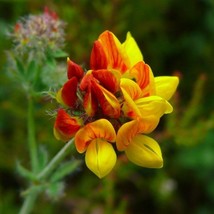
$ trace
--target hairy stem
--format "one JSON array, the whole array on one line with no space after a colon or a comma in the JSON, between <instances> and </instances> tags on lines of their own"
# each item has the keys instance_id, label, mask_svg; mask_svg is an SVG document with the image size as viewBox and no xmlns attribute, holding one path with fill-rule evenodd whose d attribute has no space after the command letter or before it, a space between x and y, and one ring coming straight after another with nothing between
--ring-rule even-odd
<instances>
[{"instance_id":1,"label":"hairy stem","mask_svg":"<svg viewBox=\"0 0 214 214\"><path fill-rule=\"evenodd\" d=\"M33 99L32 97L28 97L28 116L27 120L28 132L28 144L29 148L30 156L32 170L35 174L37 172L38 168L38 154L36 142L35 135L35 130L34 113L34 106Z\"/></svg>"},{"instance_id":2,"label":"hairy stem","mask_svg":"<svg viewBox=\"0 0 214 214\"><path fill-rule=\"evenodd\" d=\"M65 157L68 153L71 153L71 145L73 144L74 140L74 138L72 139L68 142L65 145L54 157L44 169L38 174L37 178L38 180L45 179L59 164Z\"/></svg>"},{"instance_id":3,"label":"hairy stem","mask_svg":"<svg viewBox=\"0 0 214 214\"><path fill-rule=\"evenodd\" d=\"M30 192L32 193L27 195L23 204L19 213L20 214L27 214L31 213L32 210L34 206L36 199L38 195L38 192Z\"/></svg>"}]
</instances>

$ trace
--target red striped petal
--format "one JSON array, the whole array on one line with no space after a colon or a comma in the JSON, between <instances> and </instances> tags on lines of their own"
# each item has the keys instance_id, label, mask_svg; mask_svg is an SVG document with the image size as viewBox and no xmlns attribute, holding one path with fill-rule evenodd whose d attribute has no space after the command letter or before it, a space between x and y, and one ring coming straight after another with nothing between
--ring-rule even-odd
<instances>
[{"instance_id":1,"label":"red striped petal","mask_svg":"<svg viewBox=\"0 0 214 214\"><path fill-rule=\"evenodd\" d=\"M94 70L99 69L106 69L107 67L107 60L103 47L99 41L95 41L92 49L90 60L90 68Z\"/></svg>"},{"instance_id":2,"label":"red striped petal","mask_svg":"<svg viewBox=\"0 0 214 214\"><path fill-rule=\"evenodd\" d=\"M103 49L107 58L108 68L118 69L123 73L127 70L129 61L128 60L128 56L125 56L125 52L123 49L122 45L119 41L114 34L108 31L106 31L100 35L98 39L103 47Z\"/></svg>"},{"instance_id":3,"label":"red striped petal","mask_svg":"<svg viewBox=\"0 0 214 214\"><path fill-rule=\"evenodd\" d=\"M106 89L100 85L95 81L92 81L92 88L93 92L96 96L102 109L103 113L104 114L110 117L114 118L118 118L120 115L120 106L119 102L115 96L110 92Z\"/></svg>"},{"instance_id":4,"label":"red striped petal","mask_svg":"<svg viewBox=\"0 0 214 214\"><path fill-rule=\"evenodd\" d=\"M108 70L104 69L100 70L93 70L92 73L94 77L98 80L99 80L99 83L105 88L113 93L117 92L119 88L119 84L120 74L115 73L117 72L112 71L112 72Z\"/></svg>"},{"instance_id":5,"label":"red striped petal","mask_svg":"<svg viewBox=\"0 0 214 214\"><path fill-rule=\"evenodd\" d=\"M141 89L144 96L148 96L154 94L155 89L154 78L153 74L150 67L142 61L140 61L140 62L133 66L130 70L130 76L135 79L135 80Z\"/></svg>"}]
</instances>

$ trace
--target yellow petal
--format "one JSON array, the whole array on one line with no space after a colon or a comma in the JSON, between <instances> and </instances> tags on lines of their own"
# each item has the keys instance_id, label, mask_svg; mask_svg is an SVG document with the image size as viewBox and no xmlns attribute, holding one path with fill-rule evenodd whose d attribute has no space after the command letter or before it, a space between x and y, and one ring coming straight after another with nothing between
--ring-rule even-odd
<instances>
[{"instance_id":1,"label":"yellow petal","mask_svg":"<svg viewBox=\"0 0 214 214\"><path fill-rule=\"evenodd\" d=\"M86 152L85 161L88 168L95 174L100 178L102 178L108 174L113 168L115 165L117 157L113 147L111 144L101 139L94 139L89 145Z\"/></svg>"},{"instance_id":2,"label":"yellow petal","mask_svg":"<svg viewBox=\"0 0 214 214\"><path fill-rule=\"evenodd\" d=\"M135 136L140 133L149 133L153 131L157 126L159 121L159 119L155 117L151 117L146 119L140 120L133 120L122 125L119 129L117 133L116 144L118 150L121 151L125 150L132 141Z\"/></svg>"},{"instance_id":3,"label":"yellow petal","mask_svg":"<svg viewBox=\"0 0 214 214\"><path fill-rule=\"evenodd\" d=\"M110 122L108 120L104 119L100 119L90 123L89 123L78 131L75 136L75 144L76 148L79 153L83 153L87 148L91 141L95 139L100 138L113 143L116 139L116 134L114 128Z\"/></svg>"},{"instance_id":4,"label":"yellow petal","mask_svg":"<svg viewBox=\"0 0 214 214\"><path fill-rule=\"evenodd\" d=\"M125 92L123 91L126 91L130 97L134 100L135 100L141 97L142 96L142 92L138 84L132 80L130 79L125 78L121 78L120 83L120 87L123 93Z\"/></svg>"},{"instance_id":5,"label":"yellow petal","mask_svg":"<svg viewBox=\"0 0 214 214\"><path fill-rule=\"evenodd\" d=\"M141 98L135 101L135 103L141 114L141 118L147 117L149 116L153 116L160 117L164 114L171 113L173 109L171 105L164 99L158 96L148 96L150 97Z\"/></svg>"},{"instance_id":6,"label":"yellow petal","mask_svg":"<svg viewBox=\"0 0 214 214\"><path fill-rule=\"evenodd\" d=\"M160 168L163 166L163 162L161 150L157 142L153 139L147 136L143 135L137 135L129 145L125 151L126 154L129 160L137 165L144 167L151 168Z\"/></svg>"},{"instance_id":7,"label":"yellow petal","mask_svg":"<svg viewBox=\"0 0 214 214\"><path fill-rule=\"evenodd\" d=\"M171 113L173 109L171 105L166 100L159 96L154 96L142 97L142 92L138 84L133 81L129 79L123 78L121 78L120 86L124 97L125 101L122 108L123 112L126 116L131 118L134 119L141 118L145 118L149 116L153 116L160 117L164 114Z\"/></svg>"},{"instance_id":8,"label":"yellow petal","mask_svg":"<svg viewBox=\"0 0 214 214\"><path fill-rule=\"evenodd\" d=\"M140 117L141 115L141 114L134 101L134 99L136 99L141 96L141 90L137 84L133 81L129 79L123 78L122 77L120 84L121 90L123 94L125 101L123 104L122 110L123 112L127 117L135 119Z\"/></svg>"},{"instance_id":9,"label":"yellow petal","mask_svg":"<svg viewBox=\"0 0 214 214\"><path fill-rule=\"evenodd\" d=\"M128 32L127 35L126 39L124 43L122 45L125 49L130 61L131 67L137 63L138 62L143 60L143 57L141 52L135 40L132 36L130 32Z\"/></svg>"},{"instance_id":10,"label":"yellow petal","mask_svg":"<svg viewBox=\"0 0 214 214\"><path fill-rule=\"evenodd\" d=\"M179 81L178 77L162 76L158 76L160 77L155 77L156 94L156 95L161 97L167 100L169 100L175 92L176 89L178 85Z\"/></svg>"}]
</instances>

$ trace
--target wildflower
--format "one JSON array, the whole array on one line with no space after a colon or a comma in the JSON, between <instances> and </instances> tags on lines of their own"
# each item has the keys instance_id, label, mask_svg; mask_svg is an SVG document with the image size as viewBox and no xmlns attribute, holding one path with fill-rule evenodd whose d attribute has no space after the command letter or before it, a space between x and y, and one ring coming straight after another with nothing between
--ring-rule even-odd
<instances>
[{"instance_id":1,"label":"wildflower","mask_svg":"<svg viewBox=\"0 0 214 214\"><path fill-rule=\"evenodd\" d=\"M121 88L125 101L123 106L123 110L126 116L135 119L139 117L140 118L144 118L150 116L154 116L158 118L160 118L163 114L172 112L172 107L166 100L161 97L156 95L144 97L142 91L137 83L129 79L122 78L121 81Z\"/></svg>"},{"instance_id":2,"label":"wildflower","mask_svg":"<svg viewBox=\"0 0 214 214\"><path fill-rule=\"evenodd\" d=\"M153 168L161 168L163 165L163 160L161 150L157 142L146 135L153 131L157 126L161 117L165 114L171 113L173 109L169 101L176 89L178 84L178 78L165 76L161 77L154 77L153 73L149 65L144 62L142 54L133 37L128 32L125 42L121 43L112 32L104 31L94 43L91 54L90 61L90 69L84 74L83 69L68 58L68 63L67 72L68 80L58 92L56 96L58 102L69 108L72 117L77 110L78 115L84 121L80 129L74 134L76 150L80 153L85 153L85 161L88 168L100 178L106 176L113 168L117 160L115 149L120 152L124 152L129 160L139 166ZM116 148L112 146L116 142Z\"/></svg>"},{"instance_id":3,"label":"wildflower","mask_svg":"<svg viewBox=\"0 0 214 214\"><path fill-rule=\"evenodd\" d=\"M20 18L15 24L12 30L11 30L6 34L11 38L13 44L13 48L6 53L8 58L7 62L9 69L10 73L17 81L21 86L27 94L31 91L41 92L42 91L46 91L54 86L58 87L62 85L66 79L66 76L64 72L64 67L62 63L56 63L56 59L60 57L64 57L68 55L62 50L64 46L65 36L64 30L65 26L64 22L60 20L57 14L46 7L43 13L36 15L30 15Z\"/></svg>"},{"instance_id":4,"label":"wildflower","mask_svg":"<svg viewBox=\"0 0 214 214\"><path fill-rule=\"evenodd\" d=\"M76 117L72 117L62 109L59 109L57 115L56 120L54 126L54 134L57 140L67 141L71 139L76 133L80 128L82 126L82 122L80 118Z\"/></svg>"},{"instance_id":5,"label":"wildflower","mask_svg":"<svg viewBox=\"0 0 214 214\"><path fill-rule=\"evenodd\" d=\"M153 168L158 168L162 167L163 163L163 161L161 151L159 146L157 142L151 138L143 134L147 134L149 133L155 129L158 123L158 121L155 117L149 118L141 120L133 120L122 125L118 131L116 141L117 147L119 151L125 151L126 155L127 155L128 159L137 165L144 167Z\"/></svg>"},{"instance_id":6,"label":"wildflower","mask_svg":"<svg viewBox=\"0 0 214 214\"><path fill-rule=\"evenodd\" d=\"M30 56L30 60L37 58L37 60L45 58L47 51L54 52L61 49L64 45L64 29L65 23L58 18L57 14L46 7L44 10L43 14L35 15L30 15L25 18L20 19L15 25L14 32L12 32L8 35L13 38L15 51L22 55L28 54Z\"/></svg>"},{"instance_id":7,"label":"wildflower","mask_svg":"<svg viewBox=\"0 0 214 214\"><path fill-rule=\"evenodd\" d=\"M92 171L100 178L104 177L106 175L111 171L114 166L116 162L116 154L113 148L112 143L114 143L116 139L116 134L114 128L110 122L108 120L104 119L100 119L90 123L89 123L78 131L75 136L75 143L78 153L82 153L86 151L86 154L85 159L87 167Z\"/></svg>"}]
</instances>

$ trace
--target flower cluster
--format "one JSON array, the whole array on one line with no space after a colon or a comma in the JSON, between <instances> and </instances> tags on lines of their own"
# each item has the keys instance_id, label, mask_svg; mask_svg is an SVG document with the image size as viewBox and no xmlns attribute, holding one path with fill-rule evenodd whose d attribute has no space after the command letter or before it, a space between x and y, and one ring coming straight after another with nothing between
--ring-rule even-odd
<instances>
[{"instance_id":1,"label":"flower cluster","mask_svg":"<svg viewBox=\"0 0 214 214\"><path fill-rule=\"evenodd\" d=\"M38 53L43 54L47 52L47 49L50 49L50 51L54 51L59 49L64 46L64 29L65 23L60 20L55 12L51 11L46 7L44 10L43 14L37 15L30 15L25 18L20 19L15 25L14 30L10 35L13 39L15 47L15 51L22 54L32 54L31 58L35 57L43 57L38 55ZM35 55L36 52L36 56Z\"/></svg>"},{"instance_id":2,"label":"flower cluster","mask_svg":"<svg viewBox=\"0 0 214 214\"><path fill-rule=\"evenodd\" d=\"M124 151L128 159L137 165L150 168L159 168L163 166L163 162L161 150L157 142L146 134L150 133L155 129L159 122L161 116L172 112L173 108L168 101L176 90L179 81L177 77L162 76L154 77L151 68L143 61L143 57L138 46L130 33L127 33L127 37L124 43L121 43L112 32L104 31L94 43L91 54L90 63L90 69L85 73L82 67L72 61L68 57L67 64L67 72L68 80L56 94L56 98L59 103L63 105L58 111L54 127L54 135L59 140L67 141L74 137L76 149L80 153L85 153L85 161L88 168L100 178L105 176L114 168L117 158L116 151Z\"/></svg>"}]
</instances>

